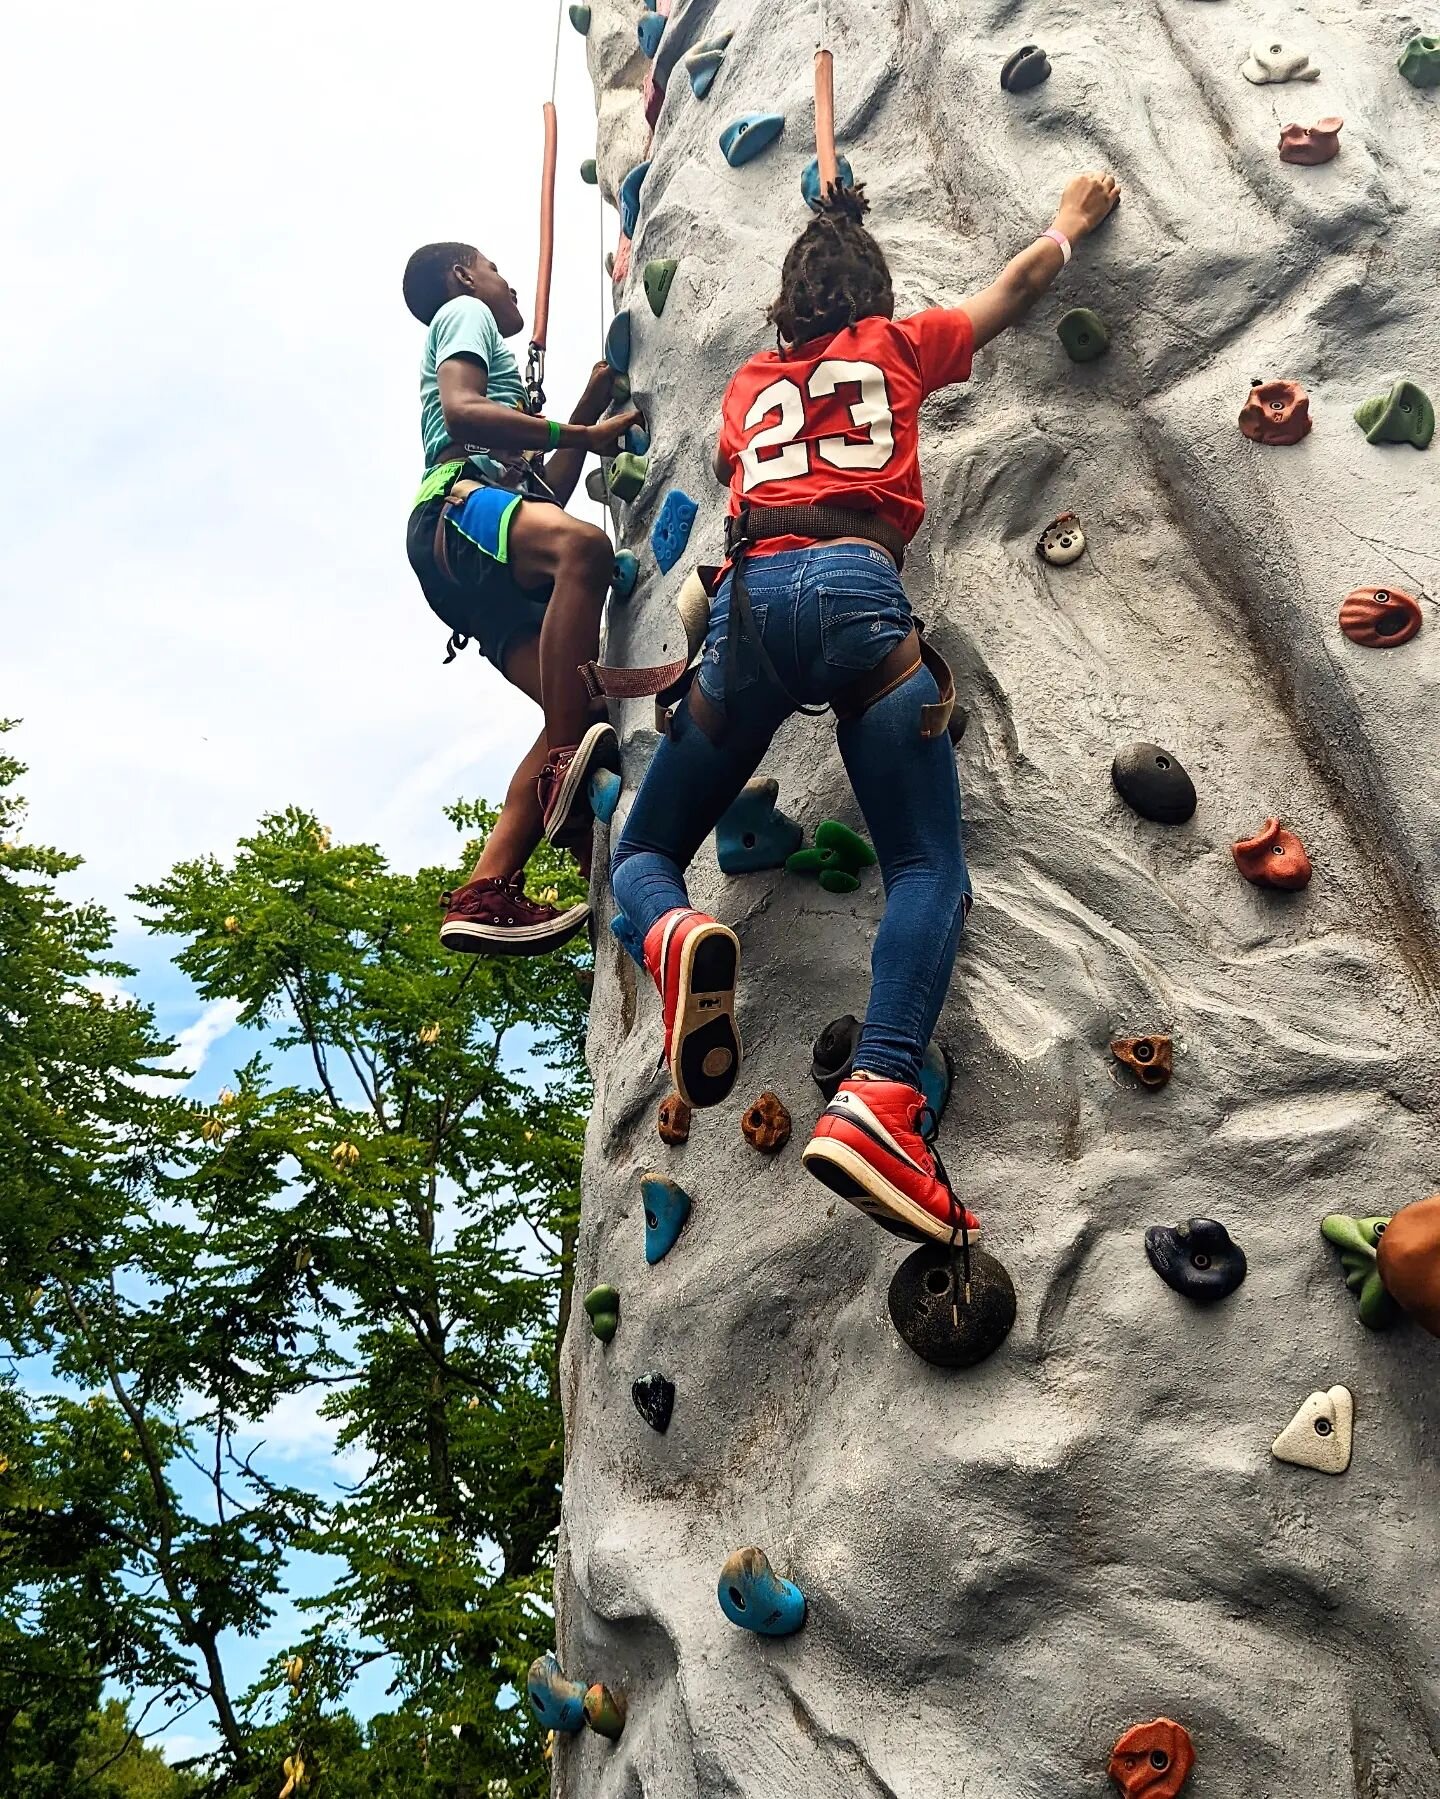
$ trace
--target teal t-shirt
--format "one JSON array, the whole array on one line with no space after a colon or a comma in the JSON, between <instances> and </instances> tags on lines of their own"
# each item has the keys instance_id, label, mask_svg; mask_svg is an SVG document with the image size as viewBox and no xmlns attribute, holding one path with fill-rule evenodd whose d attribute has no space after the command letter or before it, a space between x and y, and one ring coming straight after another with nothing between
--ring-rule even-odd
<instances>
[{"instance_id":1,"label":"teal t-shirt","mask_svg":"<svg viewBox=\"0 0 1440 1799\"><path fill-rule=\"evenodd\" d=\"M439 365L460 353L477 358L487 369L487 396L498 404L524 409L526 396L518 364L501 336L491 310L474 296L461 296L447 302L438 310L428 330L421 371L422 437L427 468L434 463L438 452L450 439L440 402L438 376ZM474 456L470 459L495 474L501 473L499 465L488 458Z\"/></svg>"}]
</instances>

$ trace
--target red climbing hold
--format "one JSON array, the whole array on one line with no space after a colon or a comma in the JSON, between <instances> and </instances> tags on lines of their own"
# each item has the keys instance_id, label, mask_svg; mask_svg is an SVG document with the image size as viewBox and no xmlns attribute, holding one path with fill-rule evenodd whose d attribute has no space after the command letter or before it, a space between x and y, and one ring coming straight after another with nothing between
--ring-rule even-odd
<instances>
[{"instance_id":1,"label":"red climbing hold","mask_svg":"<svg viewBox=\"0 0 1440 1799\"><path fill-rule=\"evenodd\" d=\"M1302 842L1296 834L1282 827L1278 818L1269 817L1259 834L1231 845L1234 859L1243 876L1252 884L1290 891L1306 888L1312 878L1312 867Z\"/></svg>"},{"instance_id":2,"label":"red climbing hold","mask_svg":"<svg viewBox=\"0 0 1440 1799\"><path fill-rule=\"evenodd\" d=\"M780 1153L789 1142L792 1132L792 1120L787 1108L776 1094L767 1090L747 1109L742 1119L742 1131L748 1142L761 1153L772 1155Z\"/></svg>"},{"instance_id":3,"label":"red climbing hold","mask_svg":"<svg viewBox=\"0 0 1440 1799\"><path fill-rule=\"evenodd\" d=\"M1257 381L1252 382L1251 392L1240 414L1239 422L1242 433L1252 441L1266 445L1287 446L1299 443L1312 429L1308 395L1300 383L1290 380Z\"/></svg>"},{"instance_id":4,"label":"red climbing hold","mask_svg":"<svg viewBox=\"0 0 1440 1799\"><path fill-rule=\"evenodd\" d=\"M1279 143L1279 157L1284 162L1305 166L1317 166L1333 160L1341 151L1339 134L1345 121L1338 117L1327 117L1308 128L1293 124L1286 126L1282 131Z\"/></svg>"},{"instance_id":5,"label":"red climbing hold","mask_svg":"<svg viewBox=\"0 0 1440 1799\"><path fill-rule=\"evenodd\" d=\"M672 1146L680 1146L688 1143L692 1121L692 1109L677 1093L673 1093L660 1105L657 1122L658 1135L665 1143Z\"/></svg>"},{"instance_id":6,"label":"red climbing hold","mask_svg":"<svg viewBox=\"0 0 1440 1799\"><path fill-rule=\"evenodd\" d=\"M1109 1765L1109 1775L1127 1799L1175 1799L1184 1785L1195 1762L1195 1751L1188 1731L1178 1723L1164 1717L1132 1727L1116 1743Z\"/></svg>"},{"instance_id":7,"label":"red climbing hold","mask_svg":"<svg viewBox=\"0 0 1440 1799\"><path fill-rule=\"evenodd\" d=\"M1423 615L1417 599L1402 590L1374 586L1354 589L1347 597L1340 610L1339 621L1343 634L1352 641L1366 647L1382 648L1395 647L1411 640L1422 629Z\"/></svg>"}]
</instances>

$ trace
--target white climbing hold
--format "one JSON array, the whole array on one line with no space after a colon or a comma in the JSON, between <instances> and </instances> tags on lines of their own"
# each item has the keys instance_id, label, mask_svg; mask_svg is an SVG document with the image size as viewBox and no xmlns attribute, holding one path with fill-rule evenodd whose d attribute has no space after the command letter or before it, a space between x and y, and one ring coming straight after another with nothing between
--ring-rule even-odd
<instances>
[{"instance_id":1,"label":"white climbing hold","mask_svg":"<svg viewBox=\"0 0 1440 1799\"><path fill-rule=\"evenodd\" d=\"M1272 1445L1276 1459L1331 1475L1343 1474L1349 1467L1352 1454L1354 1402L1350 1392L1345 1386L1334 1386L1326 1392L1313 1392Z\"/></svg>"},{"instance_id":2,"label":"white climbing hold","mask_svg":"<svg viewBox=\"0 0 1440 1799\"><path fill-rule=\"evenodd\" d=\"M1319 78L1320 70L1310 64L1308 53L1273 38L1261 38L1252 43L1249 59L1242 65L1242 72L1246 79L1256 85L1287 82L1294 80L1313 80Z\"/></svg>"}]
</instances>

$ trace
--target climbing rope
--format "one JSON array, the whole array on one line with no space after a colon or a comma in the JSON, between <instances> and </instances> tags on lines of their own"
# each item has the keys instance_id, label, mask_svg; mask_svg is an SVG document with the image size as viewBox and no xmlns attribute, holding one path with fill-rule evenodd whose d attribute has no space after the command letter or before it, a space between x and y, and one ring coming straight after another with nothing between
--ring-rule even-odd
<instances>
[{"instance_id":1,"label":"climbing rope","mask_svg":"<svg viewBox=\"0 0 1440 1799\"><path fill-rule=\"evenodd\" d=\"M561 28L565 0L557 0L550 97L543 107L544 133L544 159L542 179L540 247L536 297L527 364L526 385L528 407L533 416L543 413L545 401L544 384L554 246L555 198L558 144L558 118L556 106Z\"/></svg>"},{"instance_id":2,"label":"climbing rope","mask_svg":"<svg viewBox=\"0 0 1440 1799\"><path fill-rule=\"evenodd\" d=\"M818 0L818 42L815 59L815 105L817 154L820 194L825 196L839 180L838 160L835 143L833 54L828 47L825 0Z\"/></svg>"}]
</instances>

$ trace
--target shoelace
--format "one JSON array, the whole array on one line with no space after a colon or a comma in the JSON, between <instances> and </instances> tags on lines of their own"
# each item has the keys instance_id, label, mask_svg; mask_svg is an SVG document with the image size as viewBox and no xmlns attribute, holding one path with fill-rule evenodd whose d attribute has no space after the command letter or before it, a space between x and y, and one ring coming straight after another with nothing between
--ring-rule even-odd
<instances>
[{"instance_id":1,"label":"shoelace","mask_svg":"<svg viewBox=\"0 0 1440 1799\"><path fill-rule=\"evenodd\" d=\"M959 1268L955 1254L957 1236L960 1244L964 1275L963 1283L964 1301L967 1309L971 1302L971 1270L970 1247L966 1208L957 1198L937 1146L939 1119L928 1100L916 1114L916 1129L929 1150L937 1172L946 1190L951 1212L950 1255L952 1318L955 1328L959 1329Z\"/></svg>"}]
</instances>

